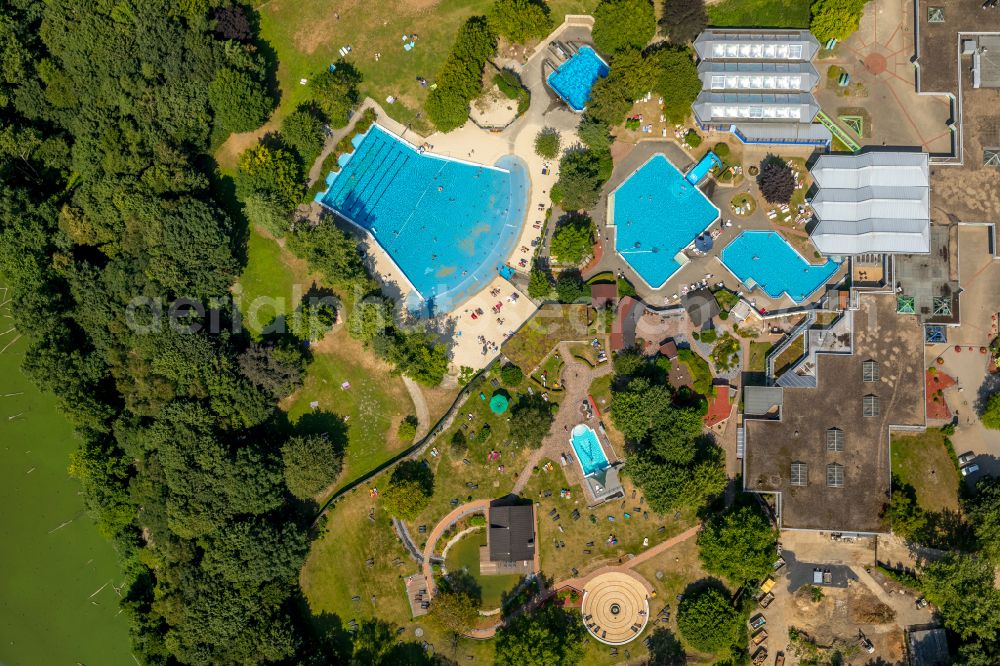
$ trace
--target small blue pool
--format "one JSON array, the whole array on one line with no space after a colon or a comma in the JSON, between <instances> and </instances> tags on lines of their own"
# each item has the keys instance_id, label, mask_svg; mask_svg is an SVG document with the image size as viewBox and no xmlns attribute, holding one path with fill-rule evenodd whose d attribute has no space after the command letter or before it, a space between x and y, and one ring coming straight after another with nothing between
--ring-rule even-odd
<instances>
[{"instance_id":1,"label":"small blue pool","mask_svg":"<svg viewBox=\"0 0 1000 666\"><path fill-rule=\"evenodd\" d=\"M691 169L686 176L686 180L693 185L697 185L708 173L714 166L722 167L722 162L713 151L709 151L699 162L696 166Z\"/></svg>"},{"instance_id":2,"label":"small blue pool","mask_svg":"<svg viewBox=\"0 0 1000 666\"><path fill-rule=\"evenodd\" d=\"M574 111L582 112L590 96L591 89L596 80L607 76L610 68L590 46L583 46L556 70L550 74L547 80L548 84Z\"/></svg>"},{"instance_id":3,"label":"small blue pool","mask_svg":"<svg viewBox=\"0 0 1000 666\"><path fill-rule=\"evenodd\" d=\"M760 287L770 298L779 299L783 293L797 303L804 301L836 272L840 264L829 258L824 264L814 265L809 263L776 231L744 231L722 250L720 258L725 267L738 279L750 289Z\"/></svg>"},{"instance_id":4,"label":"small blue pool","mask_svg":"<svg viewBox=\"0 0 1000 666\"><path fill-rule=\"evenodd\" d=\"M503 264L516 243L525 216L529 187L526 164L515 155L502 156L495 166L479 165L422 152L376 124L365 135L354 138L355 151L344 159L341 170L328 179L329 189L316 200L370 233L412 284L429 313L450 311L496 276L497 266Z\"/></svg>"},{"instance_id":5,"label":"small blue pool","mask_svg":"<svg viewBox=\"0 0 1000 666\"><path fill-rule=\"evenodd\" d=\"M663 154L655 154L613 192L613 223L616 228L616 250L651 288L659 288L681 267L678 254L719 217L719 211L700 189L690 183Z\"/></svg>"},{"instance_id":6,"label":"small blue pool","mask_svg":"<svg viewBox=\"0 0 1000 666\"><path fill-rule=\"evenodd\" d=\"M595 474L609 467L609 463L602 446L595 431L585 424L579 424L572 429L571 443L585 477Z\"/></svg>"}]
</instances>

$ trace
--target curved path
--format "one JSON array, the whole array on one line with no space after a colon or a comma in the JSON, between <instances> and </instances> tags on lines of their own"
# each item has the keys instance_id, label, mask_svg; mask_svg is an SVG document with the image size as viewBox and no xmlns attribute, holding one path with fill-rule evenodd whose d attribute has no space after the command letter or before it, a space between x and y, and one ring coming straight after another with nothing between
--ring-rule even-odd
<instances>
[{"instance_id":1,"label":"curved path","mask_svg":"<svg viewBox=\"0 0 1000 666\"><path fill-rule=\"evenodd\" d=\"M457 507L440 520L433 528L428 536L423 552L422 572L425 579L428 599L432 599L436 591L434 584L434 578L431 563L435 546L445 531L461 518L478 513L485 513L489 506L490 500L480 499Z\"/></svg>"},{"instance_id":2,"label":"curved path","mask_svg":"<svg viewBox=\"0 0 1000 666\"><path fill-rule=\"evenodd\" d=\"M418 383L403 374L401 377L414 405L415 413L418 423L414 439L416 441L424 437L430 428L430 419L429 410L422 390Z\"/></svg>"}]
</instances>

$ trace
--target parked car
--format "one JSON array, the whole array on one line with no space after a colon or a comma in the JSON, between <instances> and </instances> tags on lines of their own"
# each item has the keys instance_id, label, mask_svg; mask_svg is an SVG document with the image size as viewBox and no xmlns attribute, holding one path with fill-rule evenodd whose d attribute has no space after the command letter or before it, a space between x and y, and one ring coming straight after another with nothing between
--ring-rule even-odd
<instances>
[{"instance_id":1,"label":"parked car","mask_svg":"<svg viewBox=\"0 0 1000 666\"><path fill-rule=\"evenodd\" d=\"M917 609L922 609L928 606L928 602L925 597L921 597L916 600L915 604Z\"/></svg>"},{"instance_id":2,"label":"parked car","mask_svg":"<svg viewBox=\"0 0 1000 666\"><path fill-rule=\"evenodd\" d=\"M968 476L975 473L979 471L979 465L973 463L961 467L962 476Z\"/></svg>"},{"instance_id":3,"label":"parked car","mask_svg":"<svg viewBox=\"0 0 1000 666\"><path fill-rule=\"evenodd\" d=\"M972 461L977 455L972 451L967 451L969 452L964 453L958 457L959 466L963 466Z\"/></svg>"}]
</instances>

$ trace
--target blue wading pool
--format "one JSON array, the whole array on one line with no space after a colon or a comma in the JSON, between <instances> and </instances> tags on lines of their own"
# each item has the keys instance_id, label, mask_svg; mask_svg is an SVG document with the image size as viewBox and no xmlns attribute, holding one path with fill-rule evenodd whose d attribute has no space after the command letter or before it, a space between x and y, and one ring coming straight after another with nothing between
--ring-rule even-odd
<instances>
[{"instance_id":1,"label":"blue wading pool","mask_svg":"<svg viewBox=\"0 0 1000 666\"><path fill-rule=\"evenodd\" d=\"M716 156L714 152L710 150L699 162L696 166L691 169L686 176L686 180L693 185L697 185L708 173L714 166L722 166L721 160Z\"/></svg>"},{"instance_id":2,"label":"blue wading pool","mask_svg":"<svg viewBox=\"0 0 1000 666\"><path fill-rule=\"evenodd\" d=\"M583 46L556 70L550 74L547 80L548 84L574 111L582 112L590 96L591 89L596 80L607 76L610 68L590 46Z\"/></svg>"},{"instance_id":3,"label":"blue wading pool","mask_svg":"<svg viewBox=\"0 0 1000 666\"><path fill-rule=\"evenodd\" d=\"M450 311L491 280L514 247L525 216L529 189L526 163L512 154L500 158L495 166L479 165L421 152L378 125L373 125L367 134L355 140L356 149L343 163L342 170L328 177L329 189L316 200L371 234L409 280L429 311Z\"/></svg>"},{"instance_id":4,"label":"blue wading pool","mask_svg":"<svg viewBox=\"0 0 1000 666\"><path fill-rule=\"evenodd\" d=\"M651 288L660 288L681 266L675 257L701 233L719 217L719 211L700 189L690 183L663 154L655 154L613 192L613 222L616 228L616 250Z\"/></svg>"},{"instance_id":5,"label":"blue wading pool","mask_svg":"<svg viewBox=\"0 0 1000 666\"><path fill-rule=\"evenodd\" d=\"M779 299L783 293L797 303L802 302L828 280L837 270L840 264L829 258L824 264L815 265L808 263L778 232L766 231L744 231L722 250L720 259L729 271L749 288L760 287L770 298Z\"/></svg>"},{"instance_id":6,"label":"blue wading pool","mask_svg":"<svg viewBox=\"0 0 1000 666\"><path fill-rule=\"evenodd\" d=\"M595 431L585 424L579 424L572 429L571 443L585 477L599 472L609 467L609 463L602 446Z\"/></svg>"}]
</instances>

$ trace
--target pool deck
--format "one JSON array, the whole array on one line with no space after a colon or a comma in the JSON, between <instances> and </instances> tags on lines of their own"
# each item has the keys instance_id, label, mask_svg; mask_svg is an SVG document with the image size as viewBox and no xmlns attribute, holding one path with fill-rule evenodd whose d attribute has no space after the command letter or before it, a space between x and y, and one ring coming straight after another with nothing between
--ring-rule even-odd
<instances>
[{"instance_id":1,"label":"pool deck","mask_svg":"<svg viewBox=\"0 0 1000 666\"><path fill-rule=\"evenodd\" d=\"M639 295L645 302L658 307L679 305L682 287L708 278L710 286L720 282L727 288L742 295L757 307L773 311L796 307L796 303L786 296L774 300L759 288L751 291L726 269L719 258L721 251L744 230L760 230L777 231L784 236L805 239L806 233L803 227L778 226L768 219L754 180L746 177L737 187L719 184L710 175L699 187L720 211L720 221L710 225L708 229L720 229L720 223L731 221L732 227L722 227L722 233L715 241L714 247L703 256L691 258L659 288L651 288L616 251L615 227L607 224L607 199L623 182L656 153L662 153L684 174L697 163L705 149L721 141L733 142L732 135L717 133L704 134L701 149L693 151L674 139L649 138L641 140L635 145L619 142L614 145L615 169L603 192L604 200L594 212L603 248L603 258L586 272L585 277L604 271L622 272L635 286ZM732 197L748 192L759 203L754 212L746 216L736 216L730 207ZM750 166L758 163L770 152L775 152L775 146L740 146L743 154L742 164L745 170ZM807 158L814 152L808 147L781 147L778 151L782 156ZM829 281L837 281L846 269L842 267ZM805 256L806 261L815 262L813 257Z\"/></svg>"},{"instance_id":2,"label":"pool deck","mask_svg":"<svg viewBox=\"0 0 1000 666\"><path fill-rule=\"evenodd\" d=\"M536 49L525 64L508 63L521 73L523 84L532 92L531 105L524 115L500 132L489 132L469 121L462 127L447 134L437 133L424 137L388 117L378 102L368 99L363 103L363 108L374 108L378 114L378 122L388 130L415 145L429 144L431 154L492 166L502 155L517 154L527 165L530 184L526 219L506 263L516 269L518 282L526 282L533 253L532 241L541 241L542 230L533 228L535 221L544 220L544 209L551 205L549 191L558 178L558 161L553 160L548 175L541 174L545 161L534 152L535 135L544 127L553 127L561 133L564 147L575 143L579 114L572 112L548 87L543 78L543 62L552 58L546 47L549 41L557 39L589 42L590 27L574 22L567 22L557 27ZM516 288L512 283L497 275L465 302L457 303L450 313L440 315L431 324L450 346L452 370L457 371L463 366L479 369L485 366L500 353L479 342L480 335L497 348L532 317L537 308L524 292L514 303L507 299ZM366 251L369 268L376 276L385 295L399 300L410 290L409 282L384 250L366 234L358 234ZM487 314L472 320L470 314L479 307ZM499 315L492 315L492 308L498 302L504 303ZM521 259L528 259L528 265L522 269L518 264ZM498 296L490 296L493 289L500 289Z\"/></svg>"}]
</instances>

